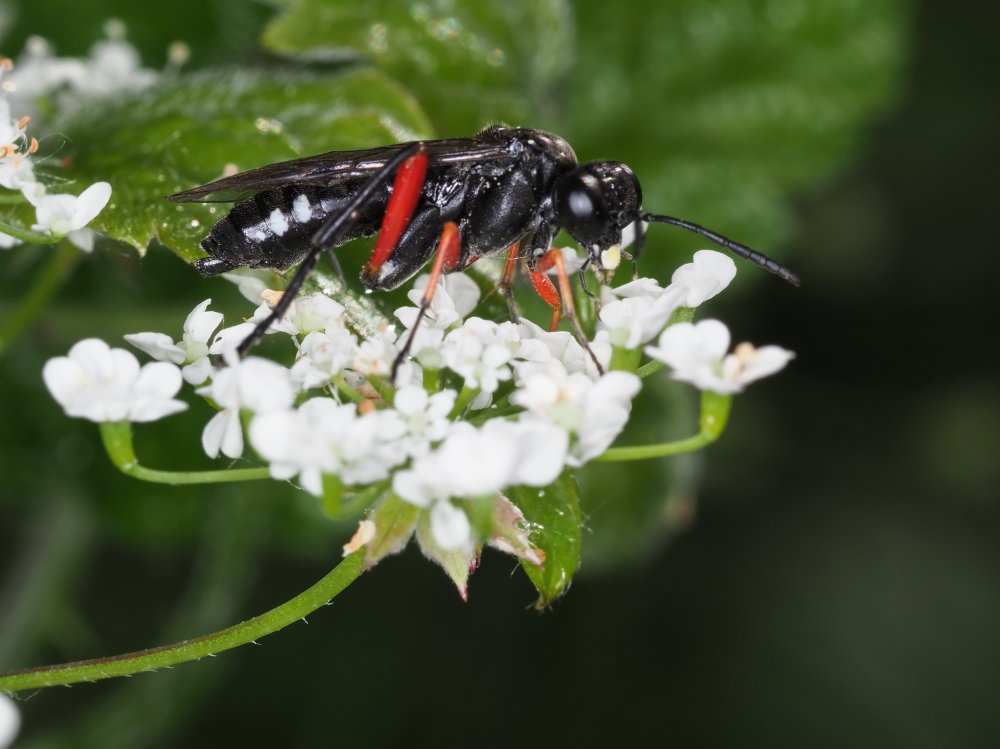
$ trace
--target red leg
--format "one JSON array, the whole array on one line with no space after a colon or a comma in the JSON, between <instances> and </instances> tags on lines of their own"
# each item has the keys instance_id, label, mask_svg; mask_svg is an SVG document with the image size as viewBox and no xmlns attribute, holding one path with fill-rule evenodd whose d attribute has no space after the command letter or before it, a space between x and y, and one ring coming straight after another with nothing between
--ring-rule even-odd
<instances>
[{"instance_id":1,"label":"red leg","mask_svg":"<svg viewBox=\"0 0 1000 749\"><path fill-rule=\"evenodd\" d=\"M422 298L418 314L405 343L393 363L390 380L394 385L398 368L404 358L408 355L420 323L424 317L432 302L435 291L442 273L456 266L460 257L461 245L459 226L453 222L446 222L443 227L436 252L429 279Z\"/></svg>"},{"instance_id":2,"label":"red leg","mask_svg":"<svg viewBox=\"0 0 1000 749\"><path fill-rule=\"evenodd\" d=\"M501 286L505 286L509 288L513 279L519 254L520 242L518 241L511 245L509 249L507 258L501 279Z\"/></svg>"},{"instance_id":3,"label":"red leg","mask_svg":"<svg viewBox=\"0 0 1000 749\"><path fill-rule=\"evenodd\" d=\"M459 259L460 251L460 238L458 225L453 222L447 222L443 227L429 278L421 304L422 308L429 306L432 300L434 293L442 272L454 268Z\"/></svg>"},{"instance_id":4,"label":"red leg","mask_svg":"<svg viewBox=\"0 0 1000 749\"><path fill-rule=\"evenodd\" d=\"M519 312L512 291L512 283L516 270L520 249L520 240L511 245L508 251L508 255L500 282L498 286L507 303L510 316L515 323L520 321Z\"/></svg>"},{"instance_id":5,"label":"red leg","mask_svg":"<svg viewBox=\"0 0 1000 749\"><path fill-rule=\"evenodd\" d=\"M494 293L499 291L507 303L511 320L519 323L520 317L511 289L517 263L519 258L520 242L516 242L508 248L506 262L499 282L482 298L483 303Z\"/></svg>"},{"instance_id":6,"label":"red leg","mask_svg":"<svg viewBox=\"0 0 1000 749\"><path fill-rule=\"evenodd\" d=\"M535 289L546 303L553 307L553 314L549 329L554 331L563 313L570 320L579 341L589 354L599 372L603 374L603 368L591 349L577 317L573 301L572 290L561 249L552 248L536 263L536 269L531 271L530 275ZM556 268L559 287L558 294L555 286L543 271L552 267Z\"/></svg>"},{"instance_id":7,"label":"red leg","mask_svg":"<svg viewBox=\"0 0 1000 749\"><path fill-rule=\"evenodd\" d=\"M549 330L554 332L561 318L562 302L555 286L545 273L537 270L530 270L529 274L531 281L536 292L553 310Z\"/></svg>"},{"instance_id":8,"label":"red leg","mask_svg":"<svg viewBox=\"0 0 1000 749\"><path fill-rule=\"evenodd\" d=\"M419 151L401 164L394 179L392 192L388 201L376 244L364 272L372 277L393 252L410 221L424 185L428 158L426 151L422 145Z\"/></svg>"}]
</instances>

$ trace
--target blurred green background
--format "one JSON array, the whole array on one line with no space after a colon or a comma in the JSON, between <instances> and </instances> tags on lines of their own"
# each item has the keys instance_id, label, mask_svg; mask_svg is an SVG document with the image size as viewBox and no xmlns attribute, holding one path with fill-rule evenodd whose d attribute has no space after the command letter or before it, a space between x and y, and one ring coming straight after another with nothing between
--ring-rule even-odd
<instances>
[{"instance_id":1,"label":"blurred green background","mask_svg":"<svg viewBox=\"0 0 1000 749\"><path fill-rule=\"evenodd\" d=\"M26 695L21 746L165 747L246 745L507 746L518 742L686 746L989 747L1000 741L1000 506L1000 397L993 360L998 229L995 156L1000 110L996 93L993 4L926 2L555 2L483 4L480 33L444 31L427 68L386 56L379 67L414 95L438 135L468 134L493 117L549 128L569 138L582 159L618 158L634 166L646 189L646 207L704 223L782 258L805 280L796 291L742 263L737 286L705 311L728 322L738 340L781 344L799 353L790 369L737 399L728 433L701 457L583 475L588 526L585 564L568 595L541 616L528 609L532 589L508 558L487 554L463 605L444 576L412 550L376 568L308 622L218 658L151 675ZM279 483L178 490L131 481L110 468L91 424L66 419L40 386L41 365L80 338L152 330L176 333L188 309L209 295L232 317L246 310L233 289L199 276L160 246L140 261L132 250L112 245L83 260L58 298L0 363L0 669L125 652L204 633L265 610L308 586L333 565L347 531L324 521L312 500ZM192 49L191 69L285 65L278 56L316 45L293 20L312 3L179 2L152 4L49 0L3 4L5 54L16 56L30 33L49 37L61 54L84 55L110 16L122 19L148 67L160 68L169 42L182 38ZM210 411L197 405L188 414L136 430L140 453L152 467L204 466L196 436ZM646 393L632 442L684 427L675 388ZM655 229L644 272L661 278L702 243L666 227ZM39 249L3 254L1 316L38 270ZM420 11L400 2L398 23L426 23ZM270 19L290 6L284 25L269 26L266 55L258 38ZM328 44L348 45L370 10ZM500 37L502 61L476 42ZM312 55L309 65L341 65L334 55ZM193 164L211 177L219 164Z\"/></svg>"}]
</instances>

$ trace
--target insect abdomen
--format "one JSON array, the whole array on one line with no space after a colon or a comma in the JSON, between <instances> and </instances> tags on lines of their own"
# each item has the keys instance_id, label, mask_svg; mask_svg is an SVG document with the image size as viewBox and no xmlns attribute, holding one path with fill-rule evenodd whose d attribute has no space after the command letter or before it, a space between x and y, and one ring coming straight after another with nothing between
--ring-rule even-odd
<instances>
[{"instance_id":1,"label":"insect abdomen","mask_svg":"<svg viewBox=\"0 0 1000 749\"><path fill-rule=\"evenodd\" d=\"M311 249L311 238L327 218L342 211L353 195L355 186L349 183L332 188L290 185L256 194L237 203L228 215L218 221L200 246L211 256L198 262L198 267L203 273L214 274L240 267L259 268L272 268L283 271L301 262ZM385 201L376 201L359 220L345 240L375 233Z\"/></svg>"}]
</instances>

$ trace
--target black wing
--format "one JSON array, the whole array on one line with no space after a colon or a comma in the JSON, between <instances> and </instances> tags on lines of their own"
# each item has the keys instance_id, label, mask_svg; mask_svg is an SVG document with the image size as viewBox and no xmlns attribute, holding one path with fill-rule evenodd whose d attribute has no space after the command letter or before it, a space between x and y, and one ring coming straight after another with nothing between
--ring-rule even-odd
<instances>
[{"instance_id":1,"label":"black wing","mask_svg":"<svg viewBox=\"0 0 1000 749\"><path fill-rule=\"evenodd\" d=\"M362 150L336 151L267 165L230 176L168 196L173 202L232 202L265 190L278 188L288 184L296 184L326 186L371 175L385 165L397 152L413 144L410 142ZM429 167L494 161L500 163L517 158L516 151L511 148L512 138L489 140L478 136L472 137L424 141L429 157Z\"/></svg>"}]
</instances>

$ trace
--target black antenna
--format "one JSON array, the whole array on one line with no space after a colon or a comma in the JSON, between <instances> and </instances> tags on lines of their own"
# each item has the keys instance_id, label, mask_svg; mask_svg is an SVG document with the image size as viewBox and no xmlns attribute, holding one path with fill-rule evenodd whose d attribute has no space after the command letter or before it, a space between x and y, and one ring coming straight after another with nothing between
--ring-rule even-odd
<instances>
[{"instance_id":1,"label":"black antenna","mask_svg":"<svg viewBox=\"0 0 1000 749\"><path fill-rule=\"evenodd\" d=\"M694 223L668 216L644 213L639 216L640 221L665 223L678 226L692 232L703 236L740 257L746 259L776 275L795 286L800 286L800 278L789 269L761 253L746 246Z\"/></svg>"}]
</instances>

